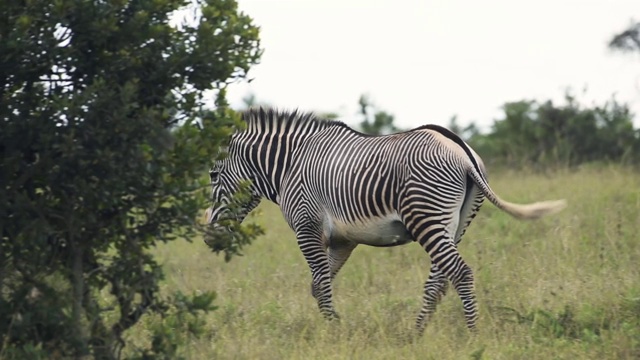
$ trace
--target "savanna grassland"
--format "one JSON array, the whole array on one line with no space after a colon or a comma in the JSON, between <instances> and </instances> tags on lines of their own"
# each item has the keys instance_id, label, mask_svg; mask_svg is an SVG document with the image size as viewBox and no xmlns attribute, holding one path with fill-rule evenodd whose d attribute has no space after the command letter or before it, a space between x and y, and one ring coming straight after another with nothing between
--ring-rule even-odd
<instances>
[{"instance_id":1,"label":"savanna grassland","mask_svg":"<svg viewBox=\"0 0 640 360\"><path fill-rule=\"evenodd\" d=\"M640 359L640 176L632 171L617 167L603 167L539 174L509 171L489 174L492 187L504 199L517 202L567 198L569 206L561 214L533 222L524 222L511 218L486 202L459 246L463 256L474 271L480 315L477 335L471 336L466 328L460 300L451 289L421 338L412 337L415 317L420 306L422 288L429 271L429 257L416 243L393 248L358 247L334 283L335 306L342 317L340 323L323 321L310 294L310 273L291 233L276 205L263 203L252 220L264 226L266 233L245 250L245 255L228 263L214 254L198 238L191 243L181 241L157 248L157 254L165 267L167 291L178 289L188 293L210 290L217 291L216 309L206 318L210 330L200 339L191 341L184 355L189 359L591 359ZM152 320L146 319L129 333L137 341L144 341L147 327Z\"/></svg>"}]
</instances>

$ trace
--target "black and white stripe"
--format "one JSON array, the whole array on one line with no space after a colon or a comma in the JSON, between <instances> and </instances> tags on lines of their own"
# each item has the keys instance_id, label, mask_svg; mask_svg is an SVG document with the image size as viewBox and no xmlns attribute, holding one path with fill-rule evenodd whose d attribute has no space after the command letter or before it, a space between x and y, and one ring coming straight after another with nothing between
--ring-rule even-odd
<instances>
[{"instance_id":1,"label":"black and white stripe","mask_svg":"<svg viewBox=\"0 0 640 360\"><path fill-rule=\"evenodd\" d=\"M391 246L416 241L426 250L432 261L431 271L424 288L423 305L417 319L418 330L422 331L450 281L462 300L468 328L475 328L477 312L472 271L459 254L457 245L486 197L499 208L518 218L536 218L559 210L565 205L563 201L517 205L502 200L489 188L481 159L458 136L439 126L427 125L406 132L383 136L368 136L353 130L341 122L320 120L310 113L291 112L257 109L243 113L247 128L233 135L226 159L217 162L212 171L212 194L215 205L208 211L210 223L214 223L227 213L229 200L241 180L252 180L252 198L235 218L241 219L264 197L280 205L285 218L296 234L299 246L309 265L312 275L312 292L322 313L329 318L337 318L333 305L331 281L357 245Z\"/></svg>"}]
</instances>

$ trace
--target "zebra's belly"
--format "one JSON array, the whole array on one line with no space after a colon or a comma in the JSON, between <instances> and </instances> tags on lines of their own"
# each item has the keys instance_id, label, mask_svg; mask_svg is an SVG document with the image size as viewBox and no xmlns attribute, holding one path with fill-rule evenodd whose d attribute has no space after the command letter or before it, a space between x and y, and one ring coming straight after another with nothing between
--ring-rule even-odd
<instances>
[{"instance_id":1,"label":"zebra's belly","mask_svg":"<svg viewBox=\"0 0 640 360\"><path fill-rule=\"evenodd\" d=\"M390 215L385 217L377 217L361 221L348 223L333 219L327 219L329 223L327 227L329 238L333 241L347 241L372 246L385 247L405 244L414 240L406 228L397 215Z\"/></svg>"}]
</instances>

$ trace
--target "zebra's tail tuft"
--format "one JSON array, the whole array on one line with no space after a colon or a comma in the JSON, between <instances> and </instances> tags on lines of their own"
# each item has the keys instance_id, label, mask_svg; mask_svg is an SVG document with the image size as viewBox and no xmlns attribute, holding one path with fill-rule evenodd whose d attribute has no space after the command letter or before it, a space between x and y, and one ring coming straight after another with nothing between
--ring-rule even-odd
<instances>
[{"instance_id":1,"label":"zebra's tail tuft","mask_svg":"<svg viewBox=\"0 0 640 360\"><path fill-rule=\"evenodd\" d=\"M500 203L500 208L514 217L519 219L530 220L537 219L546 215L551 215L559 212L567 206L566 200L560 200L544 201L527 204L515 204L499 199Z\"/></svg>"},{"instance_id":2,"label":"zebra's tail tuft","mask_svg":"<svg viewBox=\"0 0 640 360\"><path fill-rule=\"evenodd\" d=\"M516 218L526 220L534 220L546 215L556 214L567 206L566 200L560 200L544 201L527 204L517 204L506 201L497 196L490 187L485 178L474 164L469 164L468 173L473 180L487 199L497 207Z\"/></svg>"}]
</instances>

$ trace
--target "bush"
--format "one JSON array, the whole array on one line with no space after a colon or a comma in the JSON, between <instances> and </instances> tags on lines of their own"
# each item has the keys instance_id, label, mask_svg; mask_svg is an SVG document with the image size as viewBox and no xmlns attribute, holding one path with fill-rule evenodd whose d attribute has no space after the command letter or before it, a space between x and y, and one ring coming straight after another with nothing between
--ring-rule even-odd
<instances>
[{"instance_id":1,"label":"bush","mask_svg":"<svg viewBox=\"0 0 640 360\"><path fill-rule=\"evenodd\" d=\"M0 1L0 92L0 205L0 358L94 357L101 359L120 358L124 333L148 312L184 319L212 308L213 295L186 296L179 294L162 299L157 291L163 272L149 251L158 243L195 235L197 212L206 205L201 175L240 119L225 104L223 83L244 77L249 67L259 59L258 31L250 18L238 11L235 0L197 0L189 12L193 18L176 27L170 21L190 0L53 1L34 0L25 2ZM141 358L172 358L180 342L167 328L158 327L149 349L139 349ZM205 90L218 88L215 110L205 109ZM199 323L183 320L184 328L197 335Z\"/></svg>"}]
</instances>

